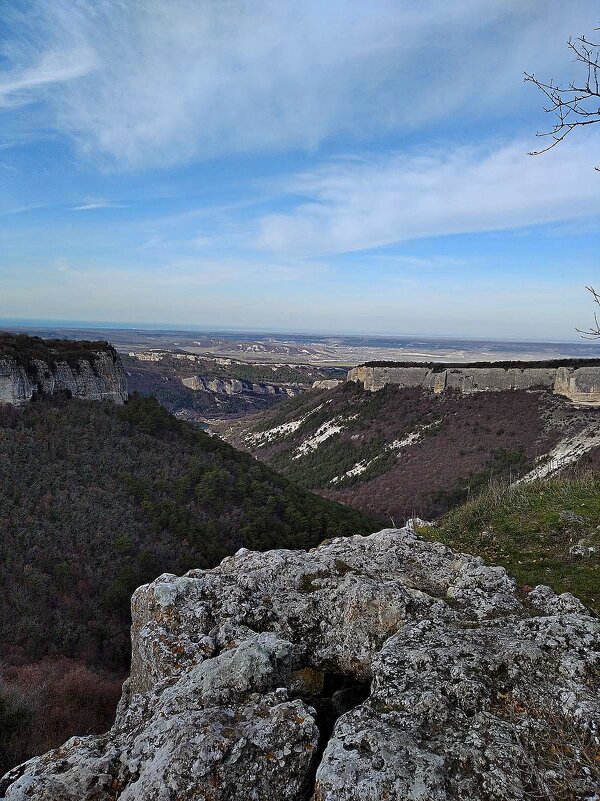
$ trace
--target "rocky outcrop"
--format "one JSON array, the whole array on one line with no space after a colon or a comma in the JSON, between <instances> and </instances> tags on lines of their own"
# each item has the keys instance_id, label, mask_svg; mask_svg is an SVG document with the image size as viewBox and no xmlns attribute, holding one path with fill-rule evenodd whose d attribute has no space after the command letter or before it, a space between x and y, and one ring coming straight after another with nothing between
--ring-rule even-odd
<instances>
[{"instance_id":1,"label":"rocky outcrop","mask_svg":"<svg viewBox=\"0 0 600 801\"><path fill-rule=\"evenodd\" d=\"M333 389L337 387L343 383L343 380L333 379L321 379L313 382L312 387L314 389Z\"/></svg>"},{"instance_id":2,"label":"rocky outcrop","mask_svg":"<svg viewBox=\"0 0 600 801\"><path fill-rule=\"evenodd\" d=\"M350 369L347 380L362 383L366 390L376 391L389 384L405 387L422 387L438 394L450 388L465 393L514 390L546 389L579 403L593 405L600 404L600 364L590 359L590 365L551 363L544 364L522 362L518 363L476 365L384 364L363 365Z\"/></svg>"},{"instance_id":3,"label":"rocky outcrop","mask_svg":"<svg viewBox=\"0 0 600 801\"><path fill-rule=\"evenodd\" d=\"M311 552L273 551L263 554L242 550L211 571L192 570L181 578L167 574L138 589L133 597L132 668L112 729L106 735L74 738L61 747L15 769L0 781L0 794L8 801L200 801L385 801L449 801L453 799L592 799L597 788L600 711L598 684L600 625L574 597L539 586L525 596L503 569L420 538L411 528L385 530L370 536L331 540Z\"/></svg>"},{"instance_id":4,"label":"rocky outcrop","mask_svg":"<svg viewBox=\"0 0 600 801\"><path fill-rule=\"evenodd\" d=\"M115 350L107 349L92 354L88 357L79 359L75 365L59 360L52 363L39 359L31 359L26 365L20 364L15 358L0 355L0 403L8 403L14 405L21 405L29 401L35 393L52 394L61 391L67 391L74 397L95 400L110 400L116 403L124 403L127 398L127 383L120 359Z\"/></svg>"},{"instance_id":5,"label":"rocky outcrop","mask_svg":"<svg viewBox=\"0 0 600 801\"><path fill-rule=\"evenodd\" d=\"M200 376L194 376L181 379L182 383L187 387L193 390L229 395L247 394L292 397L300 393L302 389L298 387L291 387L267 383L259 383L236 379L230 379L212 378Z\"/></svg>"}]
</instances>

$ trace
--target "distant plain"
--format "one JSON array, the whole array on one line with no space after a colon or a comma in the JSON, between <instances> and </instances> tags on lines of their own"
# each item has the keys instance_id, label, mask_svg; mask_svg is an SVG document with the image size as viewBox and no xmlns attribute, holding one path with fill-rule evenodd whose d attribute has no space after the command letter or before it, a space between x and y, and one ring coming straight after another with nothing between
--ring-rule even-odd
<instances>
[{"instance_id":1,"label":"distant plain","mask_svg":"<svg viewBox=\"0 0 600 801\"><path fill-rule=\"evenodd\" d=\"M258 364L309 364L325 366L351 366L370 360L411 361L448 361L457 362L509 360L535 360L565 358L593 358L598 356L598 347L596 343L583 340L571 342L540 342L509 340L479 340L463 338L314 334L307 333L295 334L287 333L136 328L78 327L30 324L13 325L0 321L0 328L46 337L109 340L119 351L136 353L153 349L159 349L232 358Z\"/></svg>"}]
</instances>

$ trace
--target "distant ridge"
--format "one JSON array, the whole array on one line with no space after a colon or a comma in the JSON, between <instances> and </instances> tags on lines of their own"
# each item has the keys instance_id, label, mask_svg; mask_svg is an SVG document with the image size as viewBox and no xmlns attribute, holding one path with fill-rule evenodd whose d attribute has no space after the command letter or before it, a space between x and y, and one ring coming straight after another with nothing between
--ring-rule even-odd
<instances>
[{"instance_id":1,"label":"distant ridge","mask_svg":"<svg viewBox=\"0 0 600 801\"><path fill-rule=\"evenodd\" d=\"M396 367L427 368L435 372L451 369L466 368L492 368L515 369L538 369L566 367L578 368L583 367L600 367L600 357L598 358L570 358L547 360L504 360L460 362L426 361L402 361L374 360L365 362L358 366L367 367Z\"/></svg>"}]
</instances>

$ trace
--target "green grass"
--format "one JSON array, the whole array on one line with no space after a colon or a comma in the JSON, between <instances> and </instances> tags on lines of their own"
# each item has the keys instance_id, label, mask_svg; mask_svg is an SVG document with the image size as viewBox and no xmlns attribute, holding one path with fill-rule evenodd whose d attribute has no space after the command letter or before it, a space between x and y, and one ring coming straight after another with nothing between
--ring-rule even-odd
<instances>
[{"instance_id":1,"label":"green grass","mask_svg":"<svg viewBox=\"0 0 600 801\"><path fill-rule=\"evenodd\" d=\"M600 473L589 473L584 475L547 479L524 485L492 484L477 496L442 517L436 526L420 531L425 537L440 541L455 549L480 555L490 562L504 566L524 588L546 583L557 592L570 592L579 597L594 614L600 614L600 529ZM597 550L583 557L571 555L568 549L581 541Z\"/></svg>"}]
</instances>

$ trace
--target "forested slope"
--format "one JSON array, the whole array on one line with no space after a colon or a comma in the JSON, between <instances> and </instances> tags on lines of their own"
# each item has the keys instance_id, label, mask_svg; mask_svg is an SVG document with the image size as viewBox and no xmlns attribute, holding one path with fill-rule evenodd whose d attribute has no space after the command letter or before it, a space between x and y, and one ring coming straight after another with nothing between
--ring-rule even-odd
<instances>
[{"instance_id":1,"label":"forested slope","mask_svg":"<svg viewBox=\"0 0 600 801\"><path fill-rule=\"evenodd\" d=\"M129 664L129 602L134 588L164 572L182 573L193 567L209 567L243 546L254 549L311 547L328 537L374 531L378 523L364 515L301 490L253 458L169 415L153 398L134 398L124 406L56 398L39 400L20 409L0 406L0 649L8 682L0 691L0 715L13 723L1 726L0 747L5 747L4 761L28 755L19 750L26 728L51 726L45 701L33 692L32 684L45 685L47 698L56 706L55 691L65 693L59 705L67 728L74 722L64 712L65 705L89 705L91 726L100 726L98 694L115 696L114 688L97 682L109 678L105 670L122 678ZM58 741L74 732L56 731ZM74 674L65 686L65 673ZM111 715L113 699L106 704ZM38 747L35 741L24 749Z\"/></svg>"}]
</instances>

